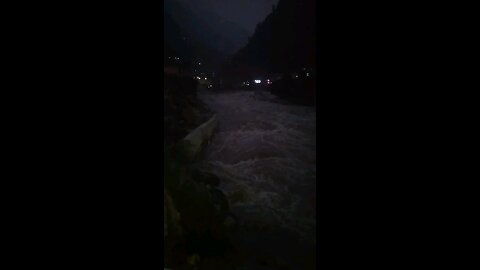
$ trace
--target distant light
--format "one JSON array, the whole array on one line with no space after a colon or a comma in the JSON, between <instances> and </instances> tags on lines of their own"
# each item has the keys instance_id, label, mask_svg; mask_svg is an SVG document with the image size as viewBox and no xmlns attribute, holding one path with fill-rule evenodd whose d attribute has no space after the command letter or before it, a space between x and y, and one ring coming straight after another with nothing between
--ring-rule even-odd
<instances>
[{"instance_id":1,"label":"distant light","mask_svg":"<svg viewBox=\"0 0 480 270\"><path fill-rule=\"evenodd\" d=\"M206 80L207 80L207 78L203 78Z\"/></svg>"},{"instance_id":2,"label":"distant light","mask_svg":"<svg viewBox=\"0 0 480 270\"><path fill-rule=\"evenodd\" d=\"M196 77L199 81L201 78L197 76L198 77Z\"/></svg>"},{"instance_id":3,"label":"distant light","mask_svg":"<svg viewBox=\"0 0 480 270\"><path fill-rule=\"evenodd\" d=\"M201 65L200 61L198 64L199 65Z\"/></svg>"},{"instance_id":4,"label":"distant light","mask_svg":"<svg viewBox=\"0 0 480 270\"><path fill-rule=\"evenodd\" d=\"M257 84L260 84L261 82L261 80L255 80L253 81Z\"/></svg>"},{"instance_id":5,"label":"distant light","mask_svg":"<svg viewBox=\"0 0 480 270\"><path fill-rule=\"evenodd\" d=\"M307 78L309 75L308 71L306 74Z\"/></svg>"}]
</instances>

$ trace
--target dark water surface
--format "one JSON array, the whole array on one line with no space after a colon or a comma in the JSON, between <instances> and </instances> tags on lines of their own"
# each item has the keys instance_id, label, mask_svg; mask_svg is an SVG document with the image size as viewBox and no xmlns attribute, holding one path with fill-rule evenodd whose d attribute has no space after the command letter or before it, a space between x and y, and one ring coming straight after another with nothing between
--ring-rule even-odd
<instances>
[{"instance_id":1,"label":"dark water surface","mask_svg":"<svg viewBox=\"0 0 480 270\"><path fill-rule=\"evenodd\" d=\"M200 91L199 96L218 116L218 126L214 136L205 150L202 166L218 175L221 180L220 188L229 198L231 210L239 219L240 226L234 237L237 244L250 252L250 262L246 269L277 269L274 267L261 266L263 261L270 261L265 265L289 265L289 269L308 269L312 267L315 254L316 218L316 108L284 104L267 92L237 91L215 93Z\"/></svg>"}]
</instances>

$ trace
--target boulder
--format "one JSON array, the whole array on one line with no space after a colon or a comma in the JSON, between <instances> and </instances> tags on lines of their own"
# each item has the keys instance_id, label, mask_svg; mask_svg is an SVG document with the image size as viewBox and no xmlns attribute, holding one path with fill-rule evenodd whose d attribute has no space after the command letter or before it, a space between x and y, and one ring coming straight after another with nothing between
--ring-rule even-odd
<instances>
[{"instance_id":1,"label":"boulder","mask_svg":"<svg viewBox=\"0 0 480 270\"><path fill-rule=\"evenodd\" d=\"M215 174L203 171L202 171L197 170L192 173L192 177L195 181L216 187L219 185L220 181L220 179Z\"/></svg>"},{"instance_id":2,"label":"boulder","mask_svg":"<svg viewBox=\"0 0 480 270\"><path fill-rule=\"evenodd\" d=\"M175 238L181 238L182 232L182 230L180 224L180 214L176 208L170 195L165 189L164 191L164 237L171 236Z\"/></svg>"},{"instance_id":3,"label":"boulder","mask_svg":"<svg viewBox=\"0 0 480 270\"><path fill-rule=\"evenodd\" d=\"M194 159L200 152L202 148L208 141L213 134L213 132L217 124L217 119L215 114L214 116L191 132L183 139L183 143L188 147L188 154L190 159Z\"/></svg>"},{"instance_id":4,"label":"boulder","mask_svg":"<svg viewBox=\"0 0 480 270\"><path fill-rule=\"evenodd\" d=\"M224 221L223 225L228 229L233 229L233 230L237 228L239 224L238 221L238 219L231 213L227 213L225 218Z\"/></svg>"},{"instance_id":5,"label":"boulder","mask_svg":"<svg viewBox=\"0 0 480 270\"><path fill-rule=\"evenodd\" d=\"M229 209L229 203L227 198L225 194L220 190L216 188L211 188L210 191L211 196L215 209L220 216L224 216L227 212Z\"/></svg>"}]
</instances>

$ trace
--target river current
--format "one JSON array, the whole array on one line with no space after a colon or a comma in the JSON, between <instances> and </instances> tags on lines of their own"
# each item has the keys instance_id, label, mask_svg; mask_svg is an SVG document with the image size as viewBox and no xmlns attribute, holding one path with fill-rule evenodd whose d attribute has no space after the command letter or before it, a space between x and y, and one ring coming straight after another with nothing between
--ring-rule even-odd
<instances>
[{"instance_id":1,"label":"river current","mask_svg":"<svg viewBox=\"0 0 480 270\"><path fill-rule=\"evenodd\" d=\"M256 252L272 252L281 257L294 268L300 264L302 254L315 251L316 220L316 107L298 106L284 103L266 91L233 91L217 93L200 91L199 98L217 115L218 125L214 135L205 150L201 166L216 174L221 180L220 189L228 196L231 210L239 219L241 229L236 236L238 240Z\"/></svg>"}]
</instances>

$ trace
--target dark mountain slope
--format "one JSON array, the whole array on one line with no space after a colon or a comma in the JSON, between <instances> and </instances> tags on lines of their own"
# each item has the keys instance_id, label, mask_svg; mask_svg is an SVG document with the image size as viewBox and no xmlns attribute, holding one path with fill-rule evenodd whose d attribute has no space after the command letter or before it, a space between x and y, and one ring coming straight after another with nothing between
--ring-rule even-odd
<instances>
[{"instance_id":1,"label":"dark mountain slope","mask_svg":"<svg viewBox=\"0 0 480 270\"><path fill-rule=\"evenodd\" d=\"M233 53L244 44L247 38L247 33L239 27L228 21L207 10L203 10L193 5L186 6L175 0L165 0L164 3L165 13L168 13L177 25L181 27L186 35L199 42L205 47L214 51L217 51L223 54L231 54ZM193 11L191 7L195 9Z\"/></svg>"},{"instance_id":2,"label":"dark mountain slope","mask_svg":"<svg viewBox=\"0 0 480 270\"><path fill-rule=\"evenodd\" d=\"M315 65L315 52L316 48L315 37L315 0L280 0L276 8L267 17L264 21L258 24L254 34L251 38L246 46L237 52L225 66L223 75L226 79L240 77L247 77L269 73L286 73L299 70L304 67L311 67Z\"/></svg>"},{"instance_id":3,"label":"dark mountain slope","mask_svg":"<svg viewBox=\"0 0 480 270\"><path fill-rule=\"evenodd\" d=\"M214 29L216 33L220 34L223 37L230 41L232 46L227 53L232 54L242 47L245 46L248 40L249 34L245 29L238 25L225 18L222 14L218 14L213 11L203 6L201 1L181 0L176 0L183 4L187 7L211 29Z\"/></svg>"},{"instance_id":4,"label":"dark mountain slope","mask_svg":"<svg viewBox=\"0 0 480 270\"><path fill-rule=\"evenodd\" d=\"M164 52L165 60L168 61L168 57L179 57L184 65L191 67L195 66L197 62L201 62L204 64L203 69L216 69L224 60L226 56L222 53L205 45L200 41L193 37L190 31L186 30L177 23L173 18L177 14L172 14L170 10L165 10L164 15Z\"/></svg>"},{"instance_id":5,"label":"dark mountain slope","mask_svg":"<svg viewBox=\"0 0 480 270\"><path fill-rule=\"evenodd\" d=\"M186 41L186 35L180 27L175 22L171 17L170 13L164 13L164 34L165 56L177 56L183 59L187 59L191 61L194 56L194 50L193 46Z\"/></svg>"}]
</instances>

